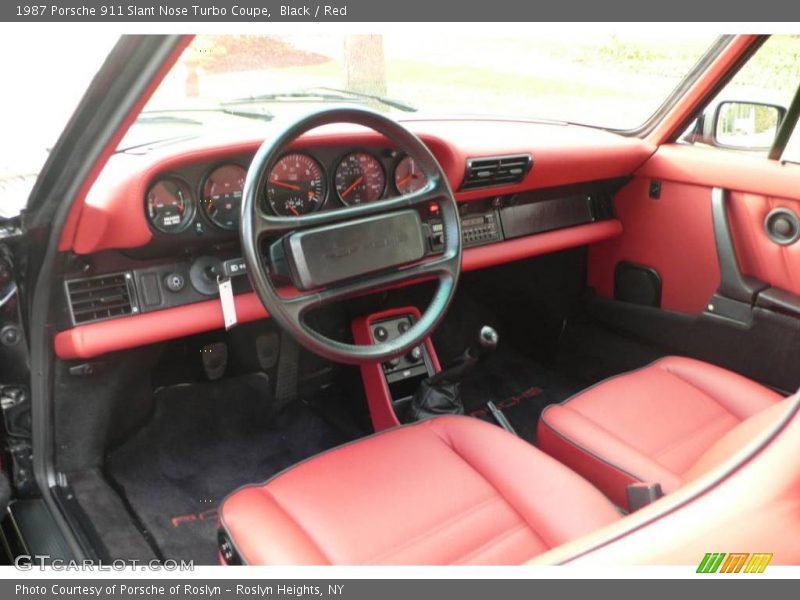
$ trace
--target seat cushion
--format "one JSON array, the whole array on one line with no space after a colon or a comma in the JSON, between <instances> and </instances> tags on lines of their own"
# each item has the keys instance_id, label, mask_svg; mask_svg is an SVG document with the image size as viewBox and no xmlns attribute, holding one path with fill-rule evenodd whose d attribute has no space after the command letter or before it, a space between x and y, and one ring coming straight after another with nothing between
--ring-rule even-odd
<instances>
[{"instance_id":1,"label":"seat cushion","mask_svg":"<svg viewBox=\"0 0 800 600\"><path fill-rule=\"evenodd\" d=\"M443 417L395 428L323 453L284 472L264 484L245 487L230 495L219 509L221 526L242 560L248 564L520 564L542 552L597 529L620 518L618 511L598 490L570 470L522 440L493 425L469 417Z\"/></svg>"},{"instance_id":2,"label":"seat cushion","mask_svg":"<svg viewBox=\"0 0 800 600\"><path fill-rule=\"evenodd\" d=\"M667 357L639 370L604 381L559 405L550 406L543 412L538 431L539 447L592 482L617 504L626 507L626 487L636 482L660 483L665 493L673 491L683 483L685 475L708 449L739 424L779 402L783 397L769 389L730 371L696 360L680 357Z\"/></svg>"}]
</instances>

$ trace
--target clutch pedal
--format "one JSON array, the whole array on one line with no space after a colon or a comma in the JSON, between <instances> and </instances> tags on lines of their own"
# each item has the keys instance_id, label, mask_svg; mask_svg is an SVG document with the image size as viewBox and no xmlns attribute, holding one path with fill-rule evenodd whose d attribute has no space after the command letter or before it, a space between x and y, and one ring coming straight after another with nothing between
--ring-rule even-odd
<instances>
[{"instance_id":1,"label":"clutch pedal","mask_svg":"<svg viewBox=\"0 0 800 600\"><path fill-rule=\"evenodd\" d=\"M205 374L208 379L213 381L222 378L227 368L228 358L228 351L227 344L221 342L204 345L201 351L202 363Z\"/></svg>"}]
</instances>

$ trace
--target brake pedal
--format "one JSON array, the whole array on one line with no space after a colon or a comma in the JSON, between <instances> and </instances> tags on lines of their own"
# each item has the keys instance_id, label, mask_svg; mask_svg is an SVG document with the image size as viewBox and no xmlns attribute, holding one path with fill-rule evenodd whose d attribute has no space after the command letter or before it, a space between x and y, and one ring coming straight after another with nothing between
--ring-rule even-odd
<instances>
[{"instance_id":1,"label":"brake pedal","mask_svg":"<svg viewBox=\"0 0 800 600\"><path fill-rule=\"evenodd\" d=\"M201 350L201 354L203 367L206 377L210 380L218 380L223 376L227 368L228 356L228 351L227 344L221 342L204 345Z\"/></svg>"},{"instance_id":2,"label":"brake pedal","mask_svg":"<svg viewBox=\"0 0 800 600\"><path fill-rule=\"evenodd\" d=\"M272 332L267 334L257 336L256 341L256 352L259 365L262 370L266 371L272 369L277 362L280 352L280 340L277 333Z\"/></svg>"}]
</instances>

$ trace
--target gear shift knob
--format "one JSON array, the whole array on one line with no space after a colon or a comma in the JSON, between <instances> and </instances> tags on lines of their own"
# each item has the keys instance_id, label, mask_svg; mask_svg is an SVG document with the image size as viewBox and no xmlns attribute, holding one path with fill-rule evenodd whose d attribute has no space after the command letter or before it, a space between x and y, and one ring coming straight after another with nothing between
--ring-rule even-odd
<instances>
[{"instance_id":1,"label":"gear shift knob","mask_svg":"<svg viewBox=\"0 0 800 600\"><path fill-rule=\"evenodd\" d=\"M487 351L492 351L496 349L499 341L499 335L495 329L485 324L481 329L479 335L479 344L481 348Z\"/></svg>"}]
</instances>

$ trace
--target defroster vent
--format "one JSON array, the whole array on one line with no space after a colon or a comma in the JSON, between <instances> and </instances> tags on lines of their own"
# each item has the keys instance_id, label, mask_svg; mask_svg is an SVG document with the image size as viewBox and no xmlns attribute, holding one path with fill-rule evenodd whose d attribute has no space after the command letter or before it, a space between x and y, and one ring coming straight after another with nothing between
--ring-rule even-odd
<instances>
[{"instance_id":1,"label":"defroster vent","mask_svg":"<svg viewBox=\"0 0 800 600\"><path fill-rule=\"evenodd\" d=\"M117 273L86 278L67 280L65 286L73 323L77 325L122 316L138 313L138 308L136 304L132 275L128 273Z\"/></svg>"},{"instance_id":2,"label":"defroster vent","mask_svg":"<svg viewBox=\"0 0 800 600\"><path fill-rule=\"evenodd\" d=\"M465 178L460 188L464 190L501 185L511 185L522 182L533 164L533 158L529 155L511 155L494 157L468 159Z\"/></svg>"}]
</instances>

